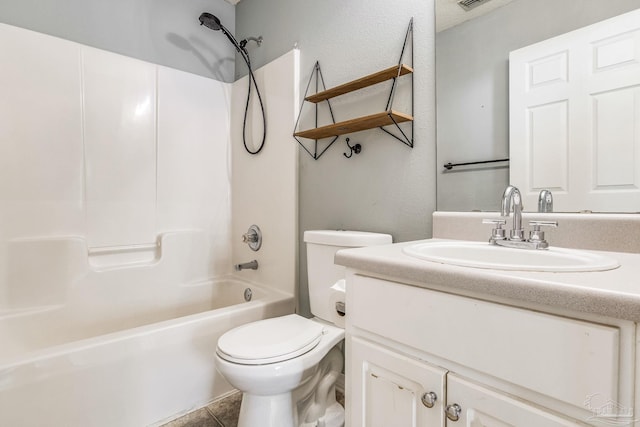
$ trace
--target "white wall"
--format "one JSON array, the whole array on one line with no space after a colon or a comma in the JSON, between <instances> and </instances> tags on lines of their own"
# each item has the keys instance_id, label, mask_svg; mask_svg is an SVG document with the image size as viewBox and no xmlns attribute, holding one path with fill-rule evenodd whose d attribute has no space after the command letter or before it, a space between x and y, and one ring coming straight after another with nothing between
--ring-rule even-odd
<instances>
[{"instance_id":1,"label":"white wall","mask_svg":"<svg viewBox=\"0 0 640 427\"><path fill-rule=\"evenodd\" d=\"M166 233L181 232L177 245L181 253L198 252L198 263L179 277L184 283L231 273L230 232L231 219L229 131L230 85L184 72L155 65L16 27L0 24L0 49L3 53L0 68L0 172L0 310L64 302L66 293L85 271L87 264L96 269L133 266L140 263L154 266L163 255L172 253L174 239L163 239ZM135 250L138 245L147 245L147 249ZM84 251L72 250L80 244ZM114 249L105 253L104 246Z\"/></svg>"}]
</instances>

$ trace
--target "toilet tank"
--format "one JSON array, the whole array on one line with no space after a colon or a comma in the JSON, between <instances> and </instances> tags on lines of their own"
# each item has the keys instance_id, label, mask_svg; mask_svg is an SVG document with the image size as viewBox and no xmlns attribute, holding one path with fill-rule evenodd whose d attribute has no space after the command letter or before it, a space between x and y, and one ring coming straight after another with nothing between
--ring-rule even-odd
<instances>
[{"instance_id":1,"label":"toilet tank","mask_svg":"<svg viewBox=\"0 0 640 427\"><path fill-rule=\"evenodd\" d=\"M337 281L345 278L345 267L334 264L334 254L340 249L371 246L392 243L392 235L357 231L316 230L304 232L304 240L306 244L308 277L308 287L311 311L313 315L330 322L336 309L330 305L331 288Z\"/></svg>"}]
</instances>

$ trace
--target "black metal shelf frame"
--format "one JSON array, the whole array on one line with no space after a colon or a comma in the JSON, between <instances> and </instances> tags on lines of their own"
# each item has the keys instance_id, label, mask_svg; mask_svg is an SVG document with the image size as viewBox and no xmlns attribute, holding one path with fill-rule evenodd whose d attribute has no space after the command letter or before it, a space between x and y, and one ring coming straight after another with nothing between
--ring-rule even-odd
<instances>
[{"instance_id":1,"label":"black metal shelf frame","mask_svg":"<svg viewBox=\"0 0 640 427\"><path fill-rule=\"evenodd\" d=\"M294 133L297 128L302 114L302 110L306 101L311 83L315 76L315 93L318 93L319 89L319 83L322 83L322 90L325 91L326 87L320 66L319 61L316 61L314 68L308 82L294 129ZM333 143L337 140L339 136L335 136L327 146L318 153L318 141L316 138L315 140L313 153L306 147L298 137L294 134L294 137L301 147L316 160L320 158ZM326 99L331 118L333 124L336 123L332 107L329 99ZM315 105L315 127L318 127L318 102Z\"/></svg>"},{"instance_id":2,"label":"black metal shelf frame","mask_svg":"<svg viewBox=\"0 0 640 427\"><path fill-rule=\"evenodd\" d=\"M389 118L399 133L394 133L388 130L383 126L376 126L384 132L408 146L413 148L414 144L414 122L413 118L414 112L414 82L413 69L411 72L410 80L411 94L411 128L409 136L400 126L400 123L393 117L392 110L399 78L402 74L403 60L410 41L411 45L410 48L411 52L410 57L411 67L413 68L414 59L413 38L413 18L411 18L405 36L398 64L398 71L396 76L392 78L392 85L385 108ZM332 136L331 140L324 148L320 149L318 138L314 140L313 150L308 149L296 134L304 106L312 82L315 77L315 94L320 90L320 85L322 85L322 92L327 90L320 66L319 61L316 61L312 72L308 81L295 125L293 136L302 148L315 160L319 159L327 150L338 139L340 135ZM334 113L329 98L320 102L326 102L331 118L332 123L336 124ZM319 103L315 103L315 127L318 128Z\"/></svg>"},{"instance_id":3,"label":"black metal shelf frame","mask_svg":"<svg viewBox=\"0 0 640 427\"><path fill-rule=\"evenodd\" d=\"M398 63L398 74L393 80L393 82L389 97L386 106L385 111L389 111L392 110L398 79L400 76L400 69L402 65L404 56L407 46L409 40L411 40L411 67L413 67L414 61L413 36L413 18L411 18L405 37ZM414 120L411 121L411 136L408 137L393 117L394 116L390 116L396 127L401 134L402 138L392 133L383 127L380 127L384 132L392 136L409 147L413 148ZM411 116L414 117L414 102L413 98L414 82L414 76L412 71L410 78L411 78L411 92L412 96L411 105Z\"/></svg>"}]
</instances>

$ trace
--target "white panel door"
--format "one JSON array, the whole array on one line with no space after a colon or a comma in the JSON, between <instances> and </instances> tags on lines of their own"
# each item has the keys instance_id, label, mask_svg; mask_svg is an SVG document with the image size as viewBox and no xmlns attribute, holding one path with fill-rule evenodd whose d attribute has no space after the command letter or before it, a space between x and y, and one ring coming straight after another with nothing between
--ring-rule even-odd
<instances>
[{"instance_id":1,"label":"white panel door","mask_svg":"<svg viewBox=\"0 0 640 427\"><path fill-rule=\"evenodd\" d=\"M555 209L561 211L640 211L640 9L510 53L510 183L519 187L523 194L525 206L530 210L537 205L537 196L541 189L550 189L554 194Z\"/></svg>"},{"instance_id":2,"label":"white panel door","mask_svg":"<svg viewBox=\"0 0 640 427\"><path fill-rule=\"evenodd\" d=\"M447 427L454 427L461 426L468 427L535 427L586 426L587 424L561 417L529 404L521 399L517 399L466 380L454 374L448 374L447 379Z\"/></svg>"},{"instance_id":3,"label":"white panel door","mask_svg":"<svg viewBox=\"0 0 640 427\"><path fill-rule=\"evenodd\" d=\"M350 405L350 426L355 427L438 427L444 425L444 380L447 370L420 362L359 338L352 337L347 340L348 351L348 385ZM436 397L431 408L431 402L423 403L424 393L434 393L424 398Z\"/></svg>"}]
</instances>

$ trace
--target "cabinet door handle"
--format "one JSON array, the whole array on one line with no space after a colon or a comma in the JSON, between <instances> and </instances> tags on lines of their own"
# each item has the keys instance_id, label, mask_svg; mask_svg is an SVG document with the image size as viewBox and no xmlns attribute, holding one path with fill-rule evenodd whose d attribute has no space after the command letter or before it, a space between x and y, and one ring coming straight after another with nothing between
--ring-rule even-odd
<instances>
[{"instance_id":1,"label":"cabinet door handle","mask_svg":"<svg viewBox=\"0 0 640 427\"><path fill-rule=\"evenodd\" d=\"M449 420L454 421L454 422L459 420L459 417L462 411L462 408L456 403L450 405L449 406L448 404L445 410L446 415Z\"/></svg>"},{"instance_id":2,"label":"cabinet door handle","mask_svg":"<svg viewBox=\"0 0 640 427\"><path fill-rule=\"evenodd\" d=\"M422 395L421 400L424 406L428 408L433 408L437 400L437 396L436 393L432 392L427 392Z\"/></svg>"}]
</instances>

